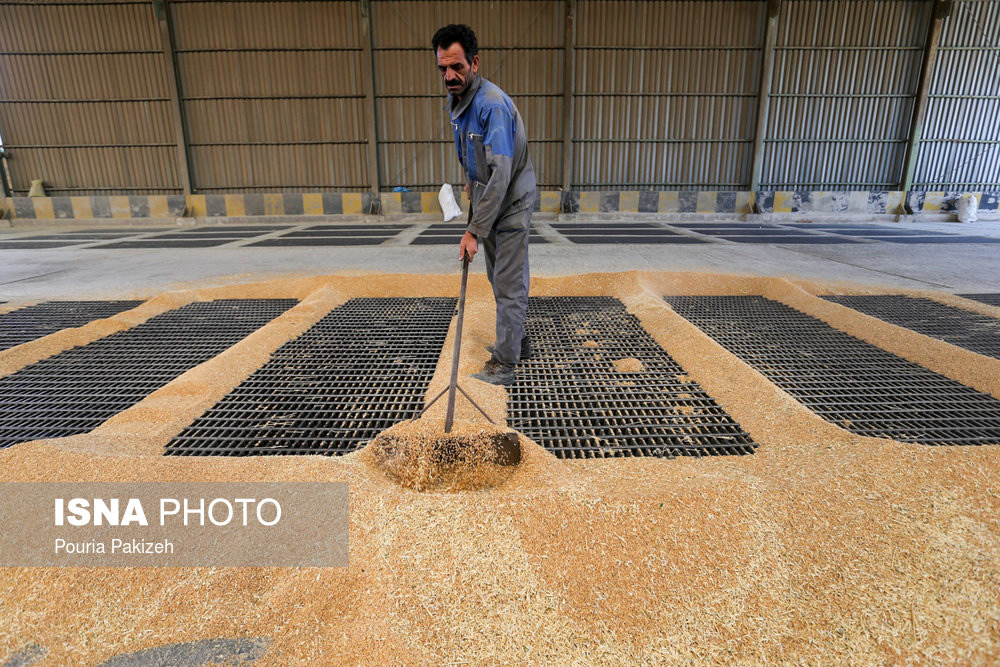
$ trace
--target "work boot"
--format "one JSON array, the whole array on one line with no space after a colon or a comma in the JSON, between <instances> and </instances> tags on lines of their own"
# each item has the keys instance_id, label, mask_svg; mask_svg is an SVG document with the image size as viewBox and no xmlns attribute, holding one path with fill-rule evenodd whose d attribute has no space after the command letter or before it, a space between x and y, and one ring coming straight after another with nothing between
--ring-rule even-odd
<instances>
[{"instance_id":1,"label":"work boot","mask_svg":"<svg viewBox=\"0 0 1000 667\"><path fill-rule=\"evenodd\" d=\"M531 359L532 349L529 337L526 334L522 339L521 343L520 360L522 361ZM493 356L495 349L493 345L487 345L486 350Z\"/></svg>"},{"instance_id":2,"label":"work boot","mask_svg":"<svg viewBox=\"0 0 1000 667\"><path fill-rule=\"evenodd\" d=\"M514 383L515 379L514 366L505 364L491 359L492 360L486 362L482 371L471 376L472 377L485 382L496 385L509 385Z\"/></svg>"}]
</instances>

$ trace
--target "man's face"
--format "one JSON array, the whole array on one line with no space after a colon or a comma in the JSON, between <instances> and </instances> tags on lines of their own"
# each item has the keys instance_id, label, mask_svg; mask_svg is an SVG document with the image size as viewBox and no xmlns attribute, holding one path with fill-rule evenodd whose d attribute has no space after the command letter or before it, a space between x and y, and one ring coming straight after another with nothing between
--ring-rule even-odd
<instances>
[{"instance_id":1,"label":"man's face","mask_svg":"<svg viewBox=\"0 0 1000 667\"><path fill-rule=\"evenodd\" d=\"M464 95L478 70L479 64L478 55L473 56L471 63L467 61L464 50L460 43L456 42L445 49L439 47L436 52L438 68L448 92L460 98Z\"/></svg>"}]
</instances>

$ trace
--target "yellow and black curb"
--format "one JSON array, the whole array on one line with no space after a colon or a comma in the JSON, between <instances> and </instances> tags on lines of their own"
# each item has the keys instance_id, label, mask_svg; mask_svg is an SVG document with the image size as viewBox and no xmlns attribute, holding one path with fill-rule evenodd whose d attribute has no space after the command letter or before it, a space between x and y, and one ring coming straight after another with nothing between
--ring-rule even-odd
<instances>
[{"instance_id":1,"label":"yellow and black curb","mask_svg":"<svg viewBox=\"0 0 1000 667\"><path fill-rule=\"evenodd\" d=\"M310 215L376 215L437 214L441 212L437 192L395 192L376 194L367 193L277 193L255 194L17 197L0 199L0 217L11 219L131 219L185 217L254 217ZM954 212L959 193L935 191L905 193L900 191L632 191L540 191L534 211L548 213L643 213L666 214L684 213L705 214L796 213L891 214L904 212L906 204L913 213ZM1000 196L998 192L976 193L981 211L997 211ZM465 210L469 201L456 186L456 198Z\"/></svg>"}]
</instances>

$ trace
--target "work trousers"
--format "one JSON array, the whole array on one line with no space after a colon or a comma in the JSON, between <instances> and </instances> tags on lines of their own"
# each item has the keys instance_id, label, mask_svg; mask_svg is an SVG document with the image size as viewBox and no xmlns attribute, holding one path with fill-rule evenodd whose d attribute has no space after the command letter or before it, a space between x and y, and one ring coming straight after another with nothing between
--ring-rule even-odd
<instances>
[{"instance_id":1,"label":"work trousers","mask_svg":"<svg viewBox=\"0 0 1000 667\"><path fill-rule=\"evenodd\" d=\"M529 282L529 270L528 247L532 211L530 207L500 219L492 226L489 236L477 238L483 248L488 278L492 286L496 303L496 334L493 359L504 364L517 364L520 359L521 341L525 334L524 326L528 302Z\"/></svg>"}]
</instances>

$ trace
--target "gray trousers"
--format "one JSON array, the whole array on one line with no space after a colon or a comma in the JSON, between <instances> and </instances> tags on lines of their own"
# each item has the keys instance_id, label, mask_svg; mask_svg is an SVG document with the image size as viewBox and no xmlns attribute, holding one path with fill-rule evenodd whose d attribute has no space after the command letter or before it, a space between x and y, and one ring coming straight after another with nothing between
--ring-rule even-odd
<instances>
[{"instance_id":1,"label":"gray trousers","mask_svg":"<svg viewBox=\"0 0 1000 667\"><path fill-rule=\"evenodd\" d=\"M492 228L489 236L477 238L483 248L488 278L492 286L496 303L496 334L493 359L505 364L515 364L519 362L521 341L525 334L524 326L528 302L529 276L528 241L532 211L530 207L500 219Z\"/></svg>"}]
</instances>

